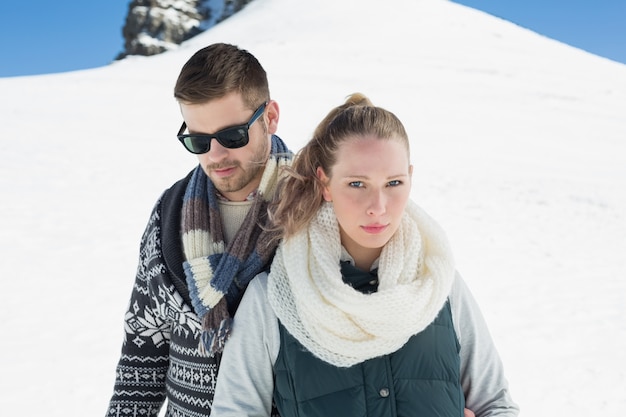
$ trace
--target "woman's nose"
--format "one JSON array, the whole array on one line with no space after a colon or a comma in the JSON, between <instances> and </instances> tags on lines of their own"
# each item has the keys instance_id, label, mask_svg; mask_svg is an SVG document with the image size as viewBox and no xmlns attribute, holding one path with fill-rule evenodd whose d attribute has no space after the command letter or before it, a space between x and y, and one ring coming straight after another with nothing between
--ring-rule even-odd
<instances>
[{"instance_id":1,"label":"woman's nose","mask_svg":"<svg viewBox=\"0 0 626 417\"><path fill-rule=\"evenodd\" d=\"M386 200L384 195L382 191L377 191L372 193L368 206L367 213L372 216L381 215L385 213Z\"/></svg>"}]
</instances>

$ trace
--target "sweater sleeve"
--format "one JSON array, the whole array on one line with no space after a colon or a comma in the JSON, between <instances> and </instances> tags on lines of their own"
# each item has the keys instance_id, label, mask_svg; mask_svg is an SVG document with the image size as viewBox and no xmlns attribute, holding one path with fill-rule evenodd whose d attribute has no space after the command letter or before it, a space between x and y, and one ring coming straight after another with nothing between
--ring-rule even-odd
<instances>
[{"instance_id":1,"label":"sweater sleeve","mask_svg":"<svg viewBox=\"0 0 626 417\"><path fill-rule=\"evenodd\" d=\"M169 330L167 324L155 306L153 279L164 270L160 240L159 218L160 214L160 201L153 210L141 241L138 267L128 308L124 320L124 339L116 371L114 390L106 413L107 417L147 416L156 416L161 408L165 398L165 382L169 358Z\"/></svg>"},{"instance_id":2,"label":"sweater sleeve","mask_svg":"<svg viewBox=\"0 0 626 417\"><path fill-rule=\"evenodd\" d=\"M475 413L476 417L513 417L519 415L519 407L513 401L510 395L501 360L494 344L483 316L469 289L458 273L450 295L450 301L455 330L461 346L460 352L461 358L461 381L466 401L466 407Z\"/></svg>"},{"instance_id":3,"label":"sweater sleeve","mask_svg":"<svg viewBox=\"0 0 626 417\"><path fill-rule=\"evenodd\" d=\"M272 399L274 386L273 367L277 357L280 344L278 321L267 299L266 291L267 283L267 273L262 273L252 280L245 293L233 321L232 332L223 352L212 409L212 414L219 417L242 416L267 417L271 416Z\"/></svg>"}]
</instances>

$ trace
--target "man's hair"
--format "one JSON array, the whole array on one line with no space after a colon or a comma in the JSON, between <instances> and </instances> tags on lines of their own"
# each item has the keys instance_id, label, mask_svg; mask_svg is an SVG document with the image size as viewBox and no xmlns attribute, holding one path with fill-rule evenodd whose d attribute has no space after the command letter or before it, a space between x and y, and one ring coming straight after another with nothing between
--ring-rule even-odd
<instances>
[{"instance_id":1,"label":"man's hair","mask_svg":"<svg viewBox=\"0 0 626 417\"><path fill-rule=\"evenodd\" d=\"M266 72L256 58L250 53L233 45L221 43L215 43L199 50L187 61L181 70L174 89L174 96L179 102L187 104L199 104L223 97L233 92L240 93L245 105L251 109L255 109L262 103L270 99L269 87Z\"/></svg>"}]
</instances>

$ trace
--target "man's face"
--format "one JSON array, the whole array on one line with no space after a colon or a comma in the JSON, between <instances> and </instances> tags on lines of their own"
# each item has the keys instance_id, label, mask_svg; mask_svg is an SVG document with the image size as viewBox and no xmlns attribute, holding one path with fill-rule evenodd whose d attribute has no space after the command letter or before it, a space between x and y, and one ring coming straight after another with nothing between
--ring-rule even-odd
<instances>
[{"instance_id":1,"label":"man's face","mask_svg":"<svg viewBox=\"0 0 626 417\"><path fill-rule=\"evenodd\" d=\"M197 155L200 164L219 192L225 197L232 201L243 201L253 191L258 188L270 150L270 135L275 133L278 119L278 107L275 102L269 102L262 117L253 123L248 132L249 136L249 143L241 148L233 149L226 148L213 138L211 142L209 152ZM240 93L231 93L223 97L200 104L180 104L181 112L190 133L205 134L211 134L232 126L246 124L250 119L254 111L245 107Z\"/></svg>"}]
</instances>

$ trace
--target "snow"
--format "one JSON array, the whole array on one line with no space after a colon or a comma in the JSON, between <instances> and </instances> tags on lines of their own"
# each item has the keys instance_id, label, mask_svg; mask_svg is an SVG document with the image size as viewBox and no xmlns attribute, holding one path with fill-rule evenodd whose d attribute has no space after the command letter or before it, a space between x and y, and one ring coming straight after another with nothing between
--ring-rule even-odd
<instances>
[{"instance_id":1,"label":"snow","mask_svg":"<svg viewBox=\"0 0 626 417\"><path fill-rule=\"evenodd\" d=\"M626 406L626 154L626 67L541 36L513 24L446 0L388 0L383 8L376 0L319 0L313 7L288 0L255 0L242 11L175 50L153 57L131 57L102 68L61 74L0 79L0 194L0 248L5 269L0 310L4 326L1 361L0 406L4 414L63 416L104 415L113 388L114 374L122 339L124 313L134 278L139 240L154 202L163 190L196 166L196 157L185 152L174 136L182 120L171 91L182 64L201 46L220 41L238 44L255 54L268 72L273 97L281 106L280 136L296 151L307 140L318 121L349 94L358 90L402 118L411 137L414 178L412 197L446 228L456 255L457 266L480 303L504 363L512 394L526 416L588 415L619 416Z\"/></svg>"}]
</instances>

